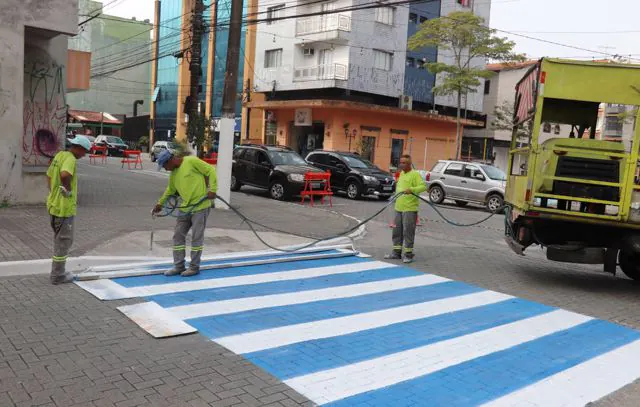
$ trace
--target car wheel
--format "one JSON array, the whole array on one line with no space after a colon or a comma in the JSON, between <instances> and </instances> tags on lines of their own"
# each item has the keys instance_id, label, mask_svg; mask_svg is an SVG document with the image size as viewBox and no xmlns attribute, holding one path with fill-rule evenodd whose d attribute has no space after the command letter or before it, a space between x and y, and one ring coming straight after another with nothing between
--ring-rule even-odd
<instances>
[{"instance_id":1,"label":"car wheel","mask_svg":"<svg viewBox=\"0 0 640 407\"><path fill-rule=\"evenodd\" d=\"M618 261L623 273L633 280L640 281L640 255L627 251L620 251L618 257Z\"/></svg>"},{"instance_id":2,"label":"car wheel","mask_svg":"<svg viewBox=\"0 0 640 407\"><path fill-rule=\"evenodd\" d=\"M486 204L487 209L491 212L494 213L498 213L502 211L503 210L504 202L503 197L497 194L493 194L488 197Z\"/></svg>"},{"instance_id":3,"label":"car wheel","mask_svg":"<svg viewBox=\"0 0 640 407\"><path fill-rule=\"evenodd\" d=\"M429 198L432 203L436 204L440 204L444 201L445 197L445 195L444 191L440 186L436 185L429 190Z\"/></svg>"},{"instance_id":4,"label":"car wheel","mask_svg":"<svg viewBox=\"0 0 640 407\"><path fill-rule=\"evenodd\" d=\"M156 162L156 158L154 154L152 152L150 156L151 162Z\"/></svg>"},{"instance_id":5,"label":"car wheel","mask_svg":"<svg viewBox=\"0 0 640 407\"><path fill-rule=\"evenodd\" d=\"M232 191L236 192L240 190L242 185L233 174L231 177L231 183L230 187L231 191Z\"/></svg>"},{"instance_id":6,"label":"car wheel","mask_svg":"<svg viewBox=\"0 0 640 407\"><path fill-rule=\"evenodd\" d=\"M287 187L284 182L280 180L276 180L270 184L269 193L270 197L275 200L282 201L287 198Z\"/></svg>"},{"instance_id":7,"label":"car wheel","mask_svg":"<svg viewBox=\"0 0 640 407\"><path fill-rule=\"evenodd\" d=\"M468 204L468 202L464 201L456 200L455 202L458 207L466 207Z\"/></svg>"},{"instance_id":8,"label":"car wheel","mask_svg":"<svg viewBox=\"0 0 640 407\"><path fill-rule=\"evenodd\" d=\"M362 194L362 188L358 182L354 181L350 181L347 186L346 193L347 191L347 197L350 199L355 200L360 198Z\"/></svg>"}]
</instances>

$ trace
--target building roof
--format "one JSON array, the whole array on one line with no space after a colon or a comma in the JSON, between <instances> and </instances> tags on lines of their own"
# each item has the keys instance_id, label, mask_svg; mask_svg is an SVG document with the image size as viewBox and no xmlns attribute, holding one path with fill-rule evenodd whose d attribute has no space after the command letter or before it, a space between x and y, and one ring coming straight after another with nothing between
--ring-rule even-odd
<instances>
[{"instance_id":1,"label":"building roof","mask_svg":"<svg viewBox=\"0 0 640 407\"><path fill-rule=\"evenodd\" d=\"M529 67L537 63L537 60L531 60L527 61L514 63L503 63L487 64L485 69L492 71L497 72L509 70L515 70Z\"/></svg>"},{"instance_id":2,"label":"building roof","mask_svg":"<svg viewBox=\"0 0 640 407\"><path fill-rule=\"evenodd\" d=\"M69 109L69 115L78 121L83 122L87 122L111 124L122 124L122 121L121 121L112 115L106 112L98 112L78 110ZM102 114L103 118L100 118Z\"/></svg>"}]
</instances>

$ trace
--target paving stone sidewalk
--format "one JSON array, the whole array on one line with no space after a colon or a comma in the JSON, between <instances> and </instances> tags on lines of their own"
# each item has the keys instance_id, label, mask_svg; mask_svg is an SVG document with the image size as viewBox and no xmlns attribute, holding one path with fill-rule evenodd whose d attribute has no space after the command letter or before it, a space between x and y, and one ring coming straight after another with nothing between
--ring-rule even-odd
<instances>
[{"instance_id":1,"label":"paving stone sidewalk","mask_svg":"<svg viewBox=\"0 0 640 407\"><path fill-rule=\"evenodd\" d=\"M233 354L198 334L161 340L154 339L114 308L128 302L100 302L75 285L51 286L46 275L20 278L0 278L0 406L118 406L269 406L276 407L313 405L306 399L239 356Z\"/></svg>"}]
</instances>

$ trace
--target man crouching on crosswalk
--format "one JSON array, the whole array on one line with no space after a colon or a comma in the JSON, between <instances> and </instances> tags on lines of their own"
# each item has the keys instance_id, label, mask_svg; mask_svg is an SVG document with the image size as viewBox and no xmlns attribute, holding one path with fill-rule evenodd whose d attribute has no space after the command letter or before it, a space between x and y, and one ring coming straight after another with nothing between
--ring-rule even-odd
<instances>
[{"instance_id":1,"label":"man crouching on crosswalk","mask_svg":"<svg viewBox=\"0 0 640 407\"><path fill-rule=\"evenodd\" d=\"M173 253L174 265L173 269L165 272L166 276L180 275L187 277L199 274L204 240L204 234L212 200L216 198L217 186L217 176L214 167L195 156L178 156L165 149L157 159L160 168L170 171L169 183L165 191L154 208L153 213L159 213L169 197L177 194L181 197L182 201L176 222L173 239ZM189 270L185 266L186 236L190 229L192 230L191 256Z\"/></svg>"},{"instance_id":2,"label":"man crouching on crosswalk","mask_svg":"<svg viewBox=\"0 0 640 407\"><path fill-rule=\"evenodd\" d=\"M426 185L419 172L413 170L411 158L409 155L403 155L400 160L399 169L402 171L397 181L396 188L396 194L403 193L395 200L395 224L392 234L393 250L385 259L402 259L404 263L412 263L414 256L413 250L419 205L420 201L416 195L426 191Z\"/></svg>"}]
</instances>

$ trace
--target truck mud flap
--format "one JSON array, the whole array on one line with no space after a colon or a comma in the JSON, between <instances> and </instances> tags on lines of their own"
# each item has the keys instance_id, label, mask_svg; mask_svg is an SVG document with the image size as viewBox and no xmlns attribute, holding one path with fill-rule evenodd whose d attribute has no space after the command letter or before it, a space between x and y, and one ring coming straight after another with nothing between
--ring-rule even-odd
<instances>
[{"instance_id":1,"label":"truck mud flap","mask_svg":"<svg viewBox=\"0 0 640 407\"><path fill-rule=\"evenodd\" d=\"M605 249L601 248L587 248L577 249L569 248L547 247L547 259L554 261L560 262L584 264L605 264Z\"/></svg>"},{"instance_id":2,"label":"truck mud flap","mask_svg":"<svg viewBox=\"0 0 640 407\"><path fill-rule=\"evenodd\" d=\"M525 247L516 241L510 236L505 236L504 238L509 247L517 254L523 256L524 256L524 253Z\"/></svg>"}]
</instances>

